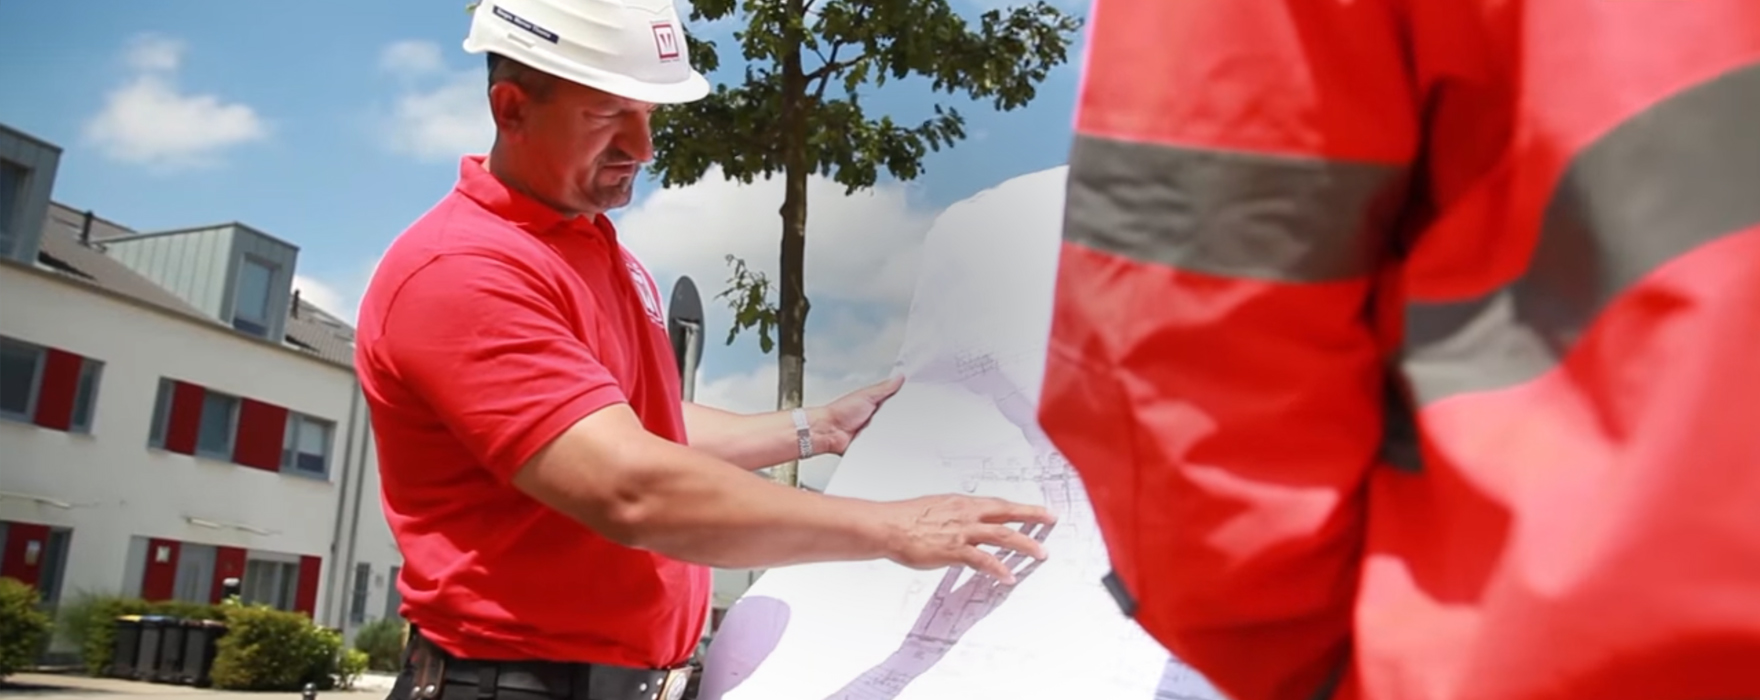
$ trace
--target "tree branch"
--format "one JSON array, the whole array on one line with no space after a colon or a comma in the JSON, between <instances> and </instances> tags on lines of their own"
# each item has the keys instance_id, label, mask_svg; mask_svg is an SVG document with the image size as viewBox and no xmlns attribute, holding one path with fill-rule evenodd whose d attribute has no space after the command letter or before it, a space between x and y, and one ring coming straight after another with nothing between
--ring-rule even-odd
<instances>
[{"instance_id":1,"label":"tree branch","mask_svg":"<svg viewBox=\"0 0 1760 700\"><path fill-rule=\"evenodd\" d=\"M830 57L825 60L821 66L807 74L806 79L810 85L814 80L819 82L813 89L815 102L821 100L831 78L844 69L854 65L860 58L840 63L836 60L839 52L846 44L842 42L837 42L832 45Z\"/></svg>"}]
</instances>

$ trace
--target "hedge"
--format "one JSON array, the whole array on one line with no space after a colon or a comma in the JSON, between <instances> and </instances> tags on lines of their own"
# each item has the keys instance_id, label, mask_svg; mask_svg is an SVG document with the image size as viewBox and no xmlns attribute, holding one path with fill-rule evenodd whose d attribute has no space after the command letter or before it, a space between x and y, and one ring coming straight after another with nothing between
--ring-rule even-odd
<instances>
[{"instance_id":1,"label":"hedge","mask_svg":"<svg viewBox=\"0 0 1760 700\"><path fill-rule=\"evenodd\" d=\"M273 691L296 691L309 682L321 691L337 687L342 653L342 635L336 630L317 626L305 614L278 610L262 606L228 605L226 609L227 632L219 639L211 677L215 688L228 690Z\"/></svg>"},{"instance_id":2,"label":"hedge","mask_svg":"<svg viewBox=\"0 0 1760 700\"><path fill-rule=\"evenodd\" d=\"M381 618L365 624L357 630L354 641L355 649L365 653L368 659L367 669L377 671L395 673L401 671L402 654L406 624L400 618Z\"/></svg>"},{"instance_id":3,"label":"hedge","mask_svg":"<svg viewBox=\"0 0 1760 700\"><path fill-rule=\"evenodd\" d=\"M44 647L53 628L52 618L39 608L40 598L35 588L14 578L0 578L0 679L33 666L39 653Z\"/></svg>"}]
</instances>

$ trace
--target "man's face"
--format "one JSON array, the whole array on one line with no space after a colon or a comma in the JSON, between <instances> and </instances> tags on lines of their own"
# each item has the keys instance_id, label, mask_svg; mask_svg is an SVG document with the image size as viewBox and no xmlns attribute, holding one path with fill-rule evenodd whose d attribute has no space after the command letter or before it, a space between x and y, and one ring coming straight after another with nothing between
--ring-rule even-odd
<instances>
[{"instance_id":1,"label":"man's face","mask_svg":"<svg viewBox=\"0 0 1760 700\"><path fill-rule=\"evenodd\" d=\"M639 166L654 157L649 123L654 105L624 98L564 80L551 80L548 88L535 95L516 85L506 84L494 88L519 93L490 97L506 103L495 108L501 118L503 139L516 151L527 189L567 213L595 214L629 204Z\"/></svg>"}]
</instances>

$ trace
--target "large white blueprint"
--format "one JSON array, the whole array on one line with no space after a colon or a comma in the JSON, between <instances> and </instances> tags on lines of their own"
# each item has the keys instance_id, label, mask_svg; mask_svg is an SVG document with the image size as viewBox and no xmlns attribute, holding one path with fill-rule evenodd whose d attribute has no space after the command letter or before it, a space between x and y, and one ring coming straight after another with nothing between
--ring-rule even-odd
<instances>
[{"instance_id":1,"label":"large white blueprint","mask_svg":"<svg viewBox=\"0 0 1760 700\"><path fill-rule=\"evenodd\" d=\"M730 609L707 653L700 697L704 700L857 700L994 699L1219 700L1222 696L1127 620L1099 582L1109 567L1082 485L1034 422L1049 325L1066 168L1022 176L951 207L937 219L927 237L898 369L908 380L879 412L842 460L827 493L883 500L953 492L991 495L1051 507L1061 519L1045 541L1050 558L1009 590L993 580L951 570L919 572L886 561L813 565L770 570Z\"/></svg>"}]
</instances>

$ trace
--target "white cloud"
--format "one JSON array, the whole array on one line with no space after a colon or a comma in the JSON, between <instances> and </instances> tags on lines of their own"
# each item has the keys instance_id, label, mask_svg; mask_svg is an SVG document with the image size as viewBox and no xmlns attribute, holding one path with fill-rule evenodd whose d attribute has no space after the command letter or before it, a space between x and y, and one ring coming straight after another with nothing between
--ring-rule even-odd
<instances>
[{"instance_id":1,"label":"white cloud","mask_svg":"<svg viewBox=\"0 0 1760 700\"><path fill-rule=\"evenodd\" d=\"M175 81L187 46L178 40L145 34L133 40L123 56L132 76L108 94L102 109L85 124L84 136L106 156L116 160L170 170L218 164L220 154L229 148L268 137L268 125L252 107L239 102L228 102L216 94L185 92Z\"/></svg>"},{"instance_id":2,"label":"white cloud","mask_svg":"<svg viewBox=\"0 0 1760 700\"><path fill-rule=\"evenodd\" d=\"M445 65L440 47L428 41L398 41L381 50L380 68L400 79L401 85L388 114L381 118L385 143L394 151L426 161L443 162L453 161L463 154L485 152L493 140L494 132L487 105L485 69L480 66L466 69L450 69Z\"/></svg>"},{"instance_id":3,"label":"white cloud","mask_svg":"<svg viewBox=\"0 0 1760 700\"><path fill-rule=\"evenodd\" d=\"M713 169L697 185L656 191L628 212L615 213L623 242L652 268L691 275L707 298L723 289L731 271L723 259L730 254L744 258L750 268L777 280L783 187L780 179L760 180L748 185L724 179L718 169ZM906 304L915 283L916 253L934 213L911 207L906 186L886 184L845 196L843 187L823 177L809 177L806 267L806 289L812 303L835 301Z\"/></svg>"},{"instance_id":4,"label":"white cloud","mask_svg":"<svg viewBox=\"0 0 1760 700\"><path fill-rule=\"evenodd\" d=\"M125 52L125 63L135 70L143 72L156 71L173 72L180 67L183 55L187 49L187 45L178 39L151 34L144 34L134 38Z\"/></svg>"},{"instance_id":5,"label":"white cloud","mask_svg":"<svg viewBox=\"0 0 1760 700\"><path fill-rule=\"evenodd\" d=\"M355 315L353 309L355 305L344 294L328 284L306 276L295 274L292 287L300 296L301 300L312 304L329 313L352 323Z\"/></svg>"},{"instance_id":6,"label":"white cloud","mask_svg":"<svg viewBox=\"0 0 1760 700\"><path fill-rule=\"evenodd\" d=\"M846 196L841 186L818 176L809 179L806 277L808 297L814 304L808 319L804 400L809 405L823 404L846 392L883 379L891 369L904 335L906 311L915 282L918 249L934 213L911 206L905 187L891 184ZM734 253L775 281L781 221L777 211L783 195L780 179L746 185L725 180L713 170L701 182L692 186L657 191L627 211L615 212L621 241L642 259L664 286L681 274L692 276L704 298L709 352L717 352L732 320L724 302L713 298L723 288L730 273L723 256ZM742 412L774 411L777 393L777 372L773 355L752 371L700 379L696 399L704 404ZM803 464L802 482L821 488L835 467L836 457L820 457ZM748 335L740 343L755 342Z\"/></svg>"},{"instance_id":7,"label":"white cloud","mask_svg":"<svg viewBox=\"0 0 1760 700\"><path fill-rule=\"evenodd\" d=\"M416 40L403 40L389 45L381 52L380 65L382 70L397 75L414 77L438 73L445 69L444 60L439 46L433 42Z\"/></svg>"}]
</instances>

